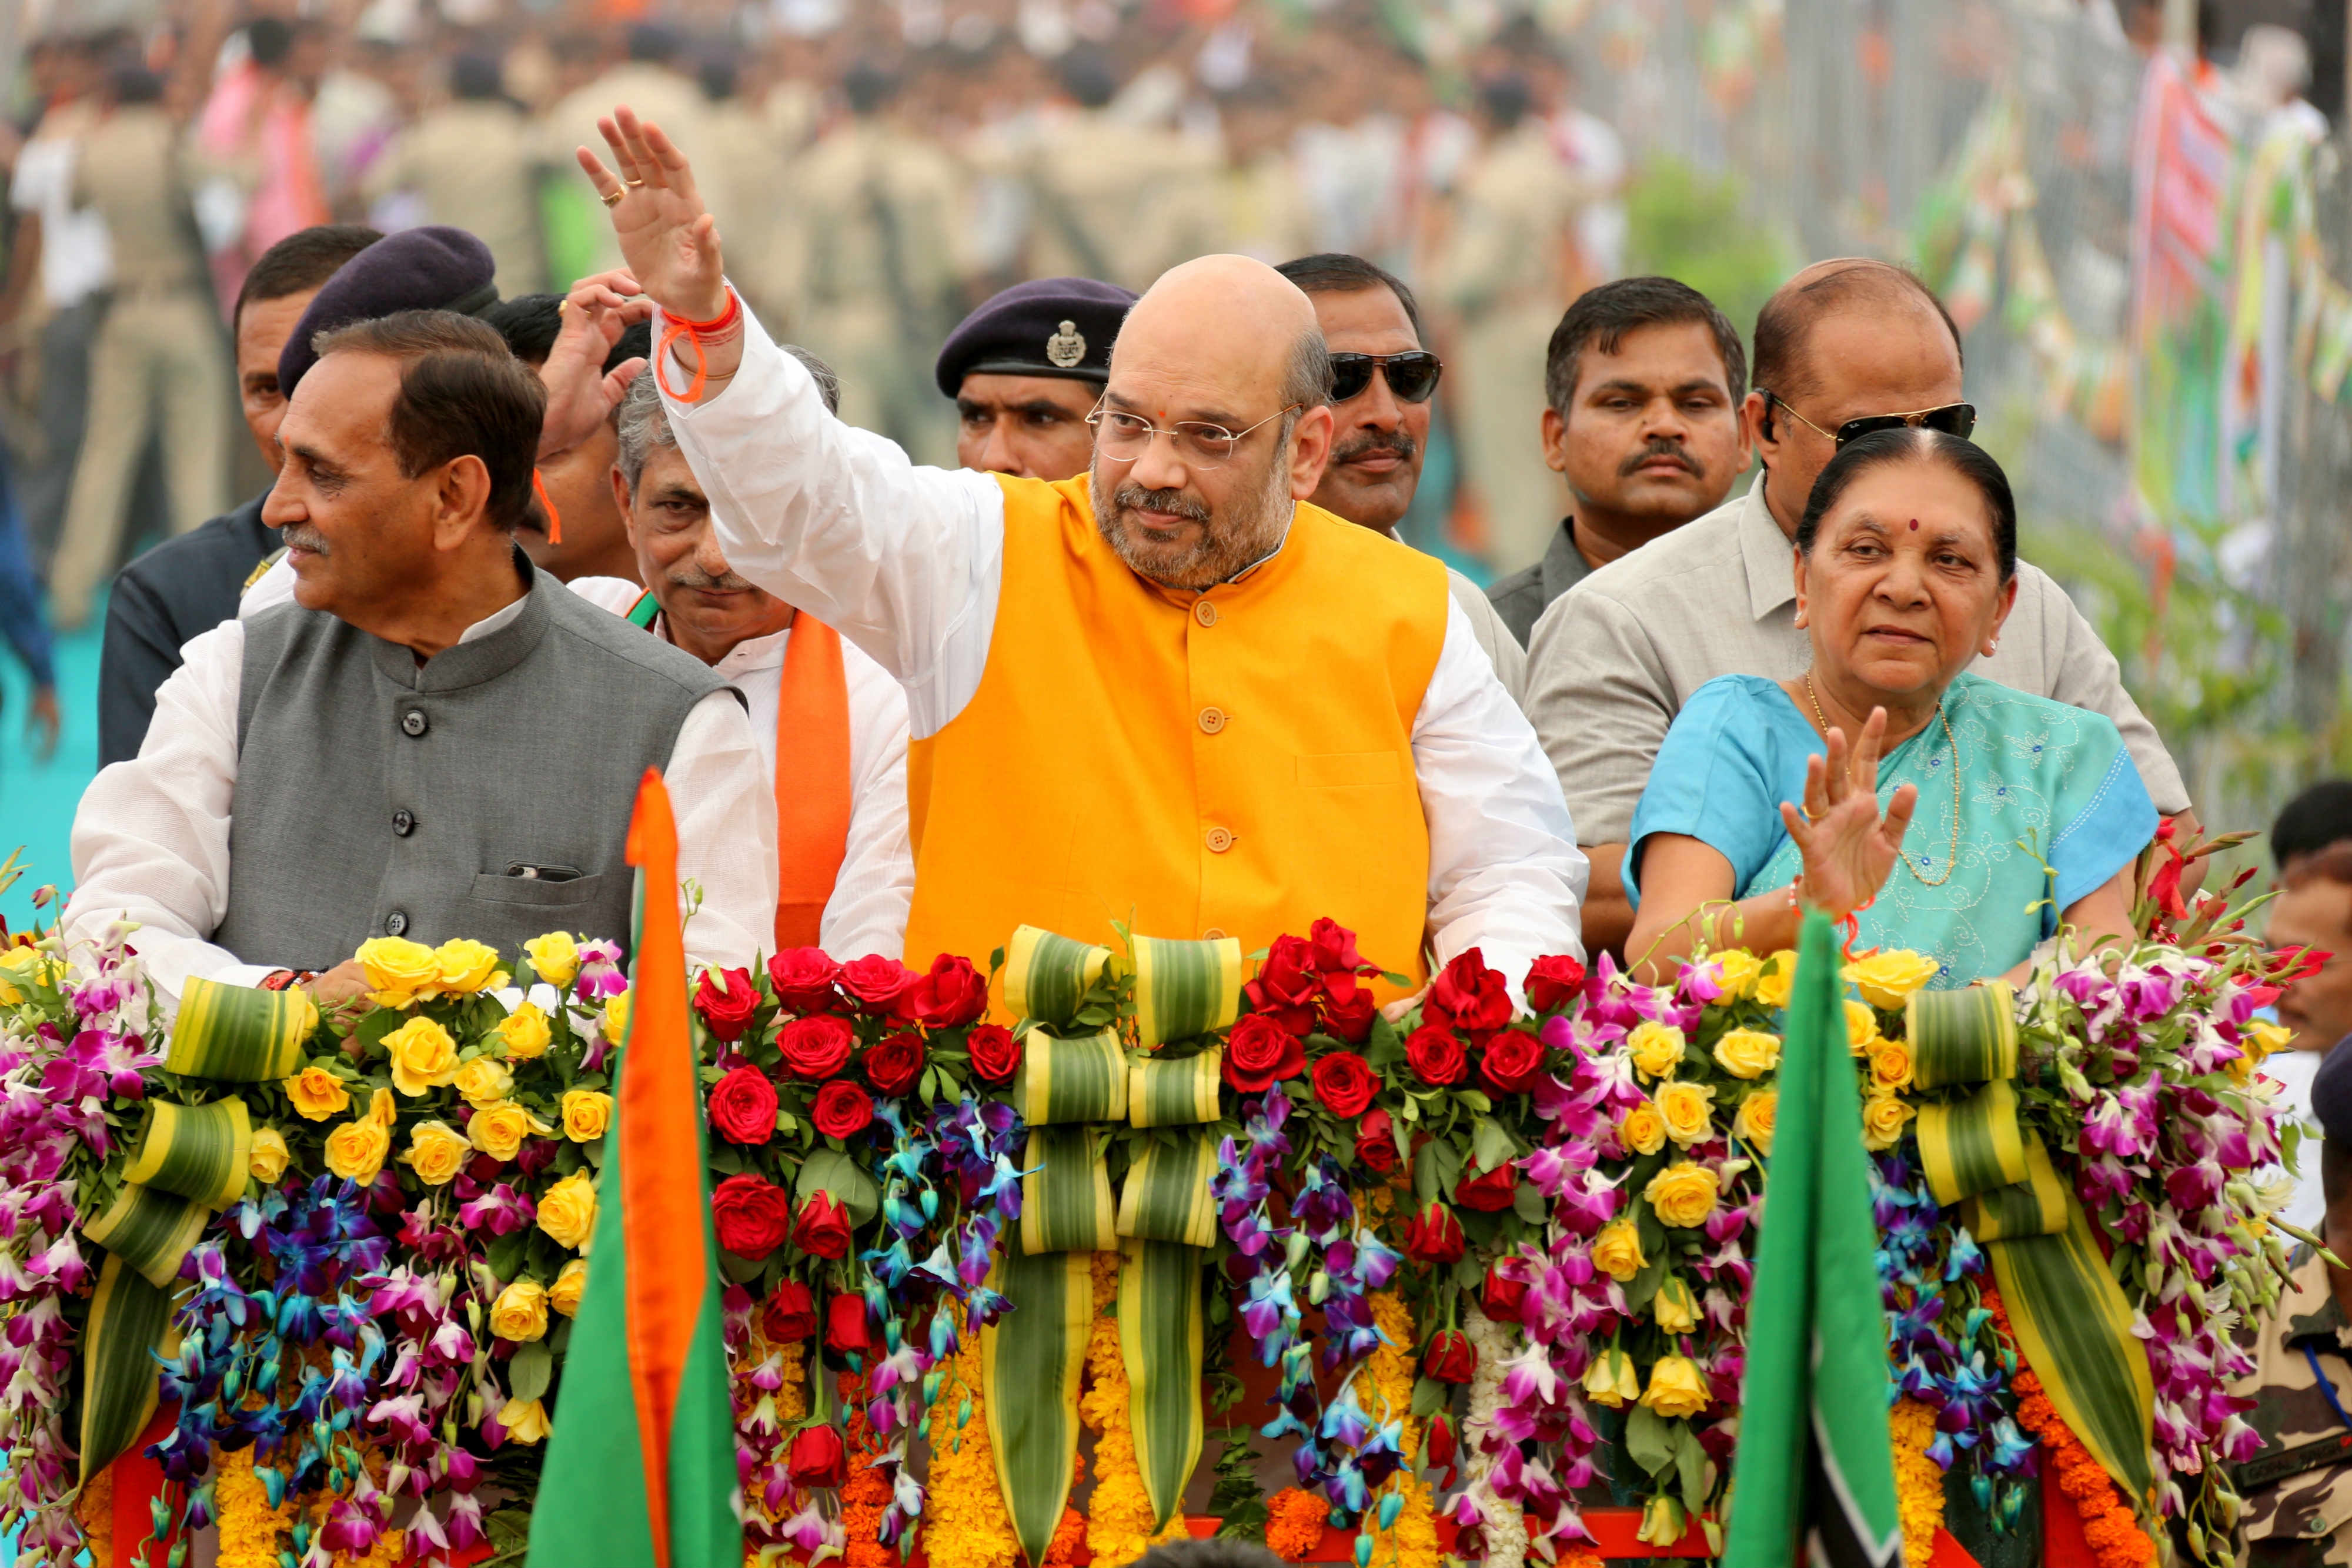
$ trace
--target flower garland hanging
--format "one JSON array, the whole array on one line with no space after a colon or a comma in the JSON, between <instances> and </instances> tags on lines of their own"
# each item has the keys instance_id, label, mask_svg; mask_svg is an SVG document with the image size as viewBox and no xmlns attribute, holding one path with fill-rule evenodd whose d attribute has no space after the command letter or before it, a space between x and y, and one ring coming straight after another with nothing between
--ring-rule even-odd
<instances>
[{"instance_id":1,"label":"flower garland hanging","mask_svg":"<svg viewBox=\"0 0 2352 1568\"><path fill-rule=\"evenodd\" d=\"M292 1525L296 1511L289 1500L273 1508L267 1488L257 1475L254 1451L249 1447L221 1455L215 1497L219 1535L217 1568L279 1568L280 1536Z\"/></svg>"},{"instance_id":2,"label":"flower garland hanging","mask_svg":"<svg viewBox=\"0 0 2352 1568\"><path fill-rule=\"evenodd\" d=\"M983 1410L978 1335L973 1335L940 1370L948 1375L932 1406L929 1432L932 1450L924 1543L929 1559L938 1568L1016 1568L1021 1560L1020 1545L1000 1489Z\"/></svg>"},{"instance_id":3,"label":"flower garland hanging","mask_svg":"<svg viewBox=\"0 0 2352 1568\"><path fill-rule=\"evenodd\" d=\"M2049 1474L2074 1507L2082 1521L2085 1538L2103 1568L2151 1568L2158 1559L2155 1544L2137 1522L2130 1508L2105 1469L2071 1430L2048 1398L2041 1381L2021 1356L2013 1385L2019 1396L2019 1421L2049 1450ZM1982 1298L2003 1338L2014 1344L2015 1333L2000 1294L1988 1283Z\"/></svg>"},{"instance_id":4,"label":"flower garland hanging","mask_svg":"<svg viewBox=\"0 0 2352 1568\"><path fill-rule=\"evenodd\" d=\"M1944 1517L1944 1471L1927 1453L1936 1436L1936 1412L1916 1398L1899 1398L1890 1411L1890 1428L1906 1562L1927 1563Z\"/></svg>"},{"instance_id":5,"label":"flower garland hanging","mask_svg":"<svg viewBox=\"0 0 2352 1568\"><path fill-rule=\"evenodd\" d=\"M884 1516L895 1490L880 1463L884 1451L870 1421L855 1399L854 1379L843 1375L841 1402L845 1413L849 1457L848 1479L841 1490L842 1517L845 1543L845 1561L848 1568L888 1568L898 1562L898 1553L879 1540Z\"/></svg>"},{"instance_id":6,"label":"flower garland hanging","mask_svg":"<svg viewBox=\"0 0 2352 1568\"><path fill-rule=\"evenodd\" d=\"M1505 1504L1496 1494L1492 1483L1499 1452L1509 1443L1496 1428L1504 1406L1504 1383L1507 1361L1525 1340L1504 1324L1489 1318L1475 1301L1465 1311L1462 1325L1476 1354L1461 1437L1463 1480L1451 1511L1457 1521L1475 1531L1483 1548L1483 1568L1523 1568L1529 1542L1525 1515L1519 1506Z\"/></svg>"},{"instance_id":7,"label":"flower garland hanging","mask_svg":"<svg viewBox=\"0 0 2352 1568\"><path fill-rule=\"evenodd\" d=\"M1268 1521L1265 1536L1266 1546L1285 1562L1297 1563L1322 1542L1330 1506L1319 1497L1296 1488L1284 1488L1268 1499Z\"/></svg>"},{"instance_id":8,"label":"flower garland hanging","mask_svg":"<svg viewBox=\"0 0 2352 1568\"><path fill-rule=\"evenodd\" d=\"M1416 1338L1412 1312L1396 1291L1383 1288L1370 1296L1370 1314L1383 1343L1371 1354L1366 1369L1376 1395L1375 1420L1402 1422L1398 1444L1406 1463L1380 1490L1369 1560L1386 1568L1435 1568L1440 1557L1430 1484L1414 1469L1423 1454L1422 1423L1412 1416L1416 1365L1412 1347Z\"/></svg>"},{"instance_id":9,"label":"flower garland hanging","mask_svg":"<svg viewBox=\"0 0 2352 1568\"><path fill-rule=\"evenodd\" d=\"M1079 1400L1079 1416L1086 1428L1095 1434L1095 1481L1086 1517L1086 1545L1091 1561L1107 1563L1129 1563L1154 1543L1189 1538L1181 1516L1171 1520L1167 1531L1152 1535L1153 1512L1136 1454L1131 1422L1131 1386L1125 1366L1118 1318L1108 1310L1117 1299L1122 1258L1118 1252L1095 1252L1090 1261L1094 1312L1086 1355L1087 1386Z\"/></svg>"}]
</instances>

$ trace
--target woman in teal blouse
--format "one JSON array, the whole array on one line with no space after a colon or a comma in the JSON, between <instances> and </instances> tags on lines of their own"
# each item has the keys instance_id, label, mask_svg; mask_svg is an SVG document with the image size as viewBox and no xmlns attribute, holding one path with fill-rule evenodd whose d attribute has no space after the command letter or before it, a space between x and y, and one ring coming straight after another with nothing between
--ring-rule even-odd
<instances>
[{"instance_id":1,"label":"woman in teal blouse","mask_svg":"<svg viewBox=\"0 0 2352 1568\"><path fill-rule=\"evenodd\" d=\"M2015 507L2005 476L1980 448L1948 434L1908 429L1864 435L1843 446L1818 479L1796 538L1797 623L1811 634L1813 667L1790 682L1732 674L1703 685L1674 721L1634 818L1626 863L1638 914L1626 953L1637 965L1689 954L1696 943L1764 952L1794 946L1801 904L1859 921L1858 946L1914 949L1939 962L1934 986L1950 988L2015 972L2062 919L2093 940L2128 932L2133 862L2155 833L2158 815L2111 720L1969 674L1966 667L1994 646L2015 596Z\"/></svg>"}]
</instances>

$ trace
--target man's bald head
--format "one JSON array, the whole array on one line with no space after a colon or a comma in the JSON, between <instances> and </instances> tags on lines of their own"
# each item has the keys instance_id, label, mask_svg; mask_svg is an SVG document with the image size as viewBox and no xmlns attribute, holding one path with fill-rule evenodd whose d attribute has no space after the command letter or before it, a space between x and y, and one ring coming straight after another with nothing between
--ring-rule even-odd
<instances>
[{"instance_id":1,"label":"man's bald head","mask_svg":"<svg viewBox=\"0 0 2352 1568\"><path fill-rule=\"evenodd\" d=\"M1851 314L1888 318L1931 315L1940 323L1955 362L1961 361L1960 332L1936 295L1909 269L1870 258L1844 257L1818 262L1802 269L1775 292L1759 313L1753 335L1753 385L1769 390L1784 400L1801 401L1820 387L1819 367L1810 350L1813 327L1830 316Z\"/></svg>"},{"instance_id":2,"label":"man's bald head","mask_svg":"<svg viewBox=\"0 0 2352 1568\"><path fill-rule=\"evenodd\" d=\"M1222 404L1236 430L1292 404L1318 405L1328 389L1329 367L1313 303L1303 290L1267 264L1240 255L1215 255L1187 261L1163 274L1131 308L1111 353L1108 387L1125 402L1159 396L1204 396Z\"/></svg>"}]
</instances>

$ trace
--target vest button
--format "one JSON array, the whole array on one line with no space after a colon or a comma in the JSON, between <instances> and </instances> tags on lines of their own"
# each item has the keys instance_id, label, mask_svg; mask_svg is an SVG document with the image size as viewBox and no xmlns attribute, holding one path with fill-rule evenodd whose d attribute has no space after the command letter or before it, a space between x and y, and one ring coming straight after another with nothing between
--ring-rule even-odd
<instances>
[{"instance_id":1,"label":"vest button","mask_svg":"<svg viewBox=\"0 0 2352 1568\"><path fill-rule=\"evenodd\" d=\"M403 911L395 910L388 915L383 925L387 935L395 937L402 936L408 927L408 918Z\"/></svg>"},{"instance_id":2,"label":"vest button","mask_svg":"<svg viewBox=\"0 0 2352 1568\"><path fill-rule=\"evenodd\" d=\"M1202 934L1202 940L1216 941L1225 939L1228 934L1222 929L1213 926L1206 929Z\"/></svg>"},{"instance_id":3,"label":"vest button","mask_svg":"<svg viewBox=\"0 0 2352 1568\"><path fill-rule=\"evenodd\" d=\"M1209 828L1204 835L1204 845L1211 852L1223 853L1231 848L1234 839L1231 831L1222 826Z\"/></svg>"},{"instance_id":4,"label":"vest button","mask_svg":"<svg viewBox=\"0 0 2352 1568\"><path fill-rule=\"evenodd\" d=\"M1228 722L1228 716L1221 709L1213 705L1202 709L1198 716L1199 727L1205 733L1213 735L1220 733Z\"/></svg>"},{"instance_id":5,"label":"vest button","mask_svg":"<svg viewBox=\"0 0 2352 1568\"><path fill-rule=\"evenodd\" d=\"M412 708L404 715L401 721L401 729L411 737L422 737L426 731L429 723L424 710Z\"/></svg>"},{"instance_id":6,"label":"vest button","mask_svg":"<svg viewBox=\"0 0 2352 1568\"><path fill-rule=\"evenodd\" d=\"M1197 622L1203 627L1210 627L1216 624L1221 615L1216 605L1204 598L1196 601L1192 612Z\"/></svg>"},{"instance_id":7,"label":"vest button","mask_svg":"<svg viewBox=\"0 0 2352 1568\"><path fill-rule=\"evenodd\" d=\"M412 812L404 808L394 812L392 819L392 826L396 835L404 837L408 836L413 831L415 821Z\"/></svg>"}]
</instances>

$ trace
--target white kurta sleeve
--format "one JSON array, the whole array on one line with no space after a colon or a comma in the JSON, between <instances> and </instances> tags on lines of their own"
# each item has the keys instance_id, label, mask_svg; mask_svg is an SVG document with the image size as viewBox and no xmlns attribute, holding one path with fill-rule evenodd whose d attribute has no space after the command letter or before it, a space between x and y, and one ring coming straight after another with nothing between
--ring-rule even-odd
<instances>
[{"instance_id":1,"label":"white kurta sleeve","mask_svg":"<svg viewBox=\"0 0 2352 1568\"><path fill-rule=\"evenodd\" d=\"M691 405L663 394L672 431L710 501L717 541L731 567L751 581L824 621L875 660L907 689L913 734L936 734L975 694L987 654L1003 578L1003 492L989 475L919 466L885 437L847 425L828 413L807 370L775 344L747 308L743 360L735 376L710 400Z\"/></svg>"},{"instance_id":2,"label":"white kurta sleeve","mask_svg":"<svg viewBox=\"0 0 2352 1568\"><path fill-rule=\"evenodd\" d=\"M902 956L914 883L907 781L908 723L904 695L884 672L852 649L844 650L852 728L853 805L844 859L821 923L820 943L826 954L842 960L871 954ZM927 968L934 955L904 955L916 968Z\"/></svg>"},{"instance_id":3,"label":"white kurta sleeve","mask_svg":"<svg viewBox=\"0 0 2352 1568\"><path fill-rule=\"evenodd\" d=\"M251 985L270 974L271 966L248 964L207 939L225 917L230 865L229 826L237 765L237 714L245 641L242 622L231 620L189 642L181 665L159 689L153 719L138 756L104 768L83 793L72 828L69 852L75 886L61 920L68 943L96 942L117 919L136 922L141 928L130 938L157 988L176 1001L190 977Z\"/></svg>"},{"instance_id":4,"label":"white kurta sleeve","mask_svg":"<svg viewBox=\"0 0 2352 1568\"><path fill-rule=\"evenodd\" d=\"M773 946L773 914L778 893L772 798L760 750L741 702L732 689L721 689L700 699L681 726L664 776L677 817L679 878L699 883L703 902L684 930L688 967L748 967Z\"/></svg>"},{"instance_id":5,"label":"white kurta sleeve","mask_svg":"<svg viewBox=\"0 0 2352 1568\"><path fill-rule=\"evenodd\" d=\"M1441 964L1476 946L1487 965L1507 977L1515 993L1535 957L1555 953L1583 956L1580 912L1590 873L1555 776L1529 724L1497 677L1459 604L1449 601L1446 634L1413 726L1412 744L1417 780L1430 838L1429 922Z\"/></svg>"}]
</instances>

